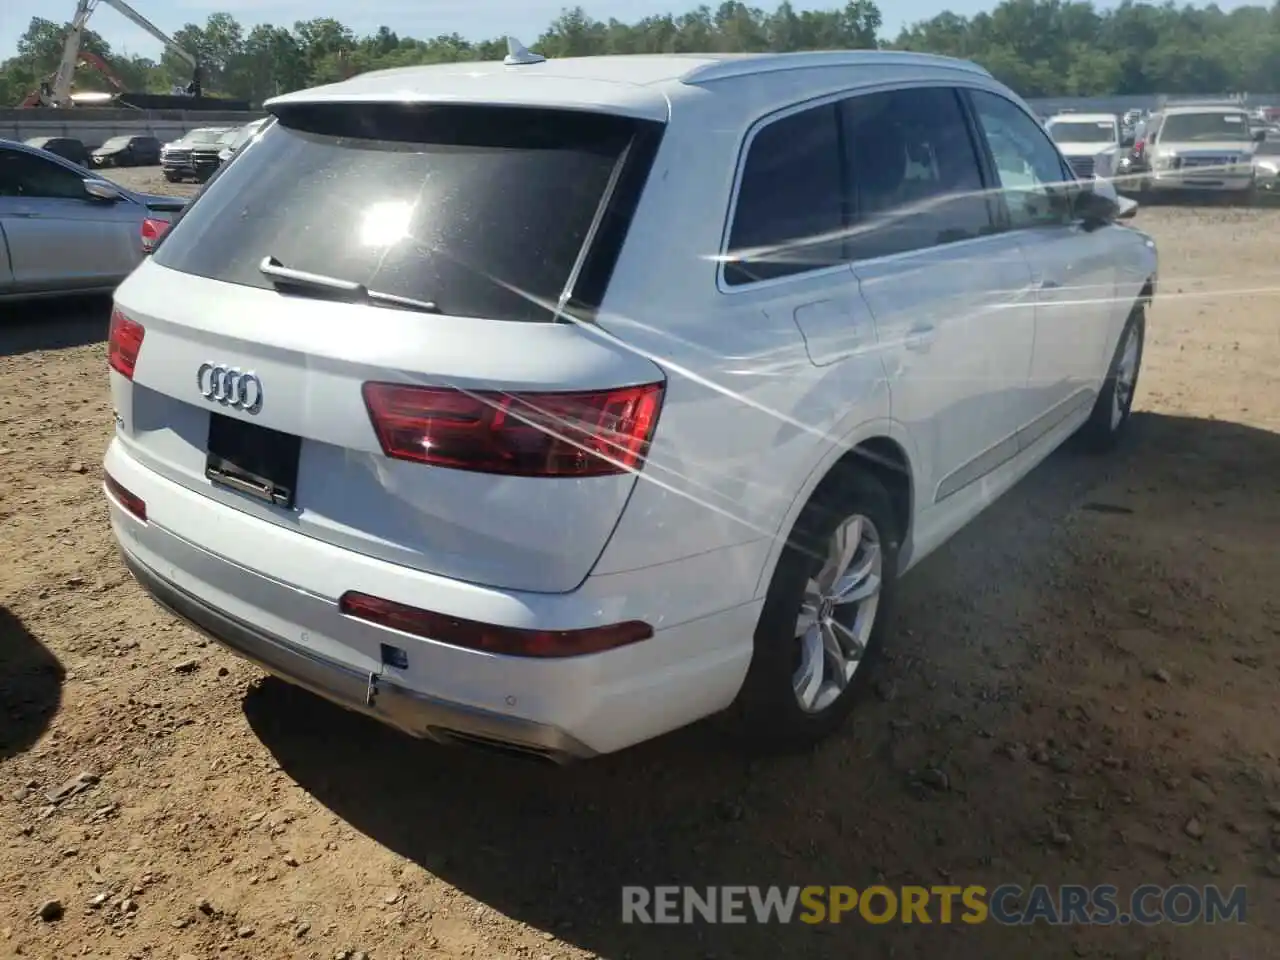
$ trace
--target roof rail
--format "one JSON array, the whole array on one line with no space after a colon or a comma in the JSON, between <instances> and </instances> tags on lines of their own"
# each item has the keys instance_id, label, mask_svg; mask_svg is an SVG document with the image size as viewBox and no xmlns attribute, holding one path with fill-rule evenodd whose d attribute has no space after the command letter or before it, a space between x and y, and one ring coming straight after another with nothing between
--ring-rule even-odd
<instances>
[{"instance_id":1,"label":"roof rail","mask_svg":"<svg viewBox=\"0 0 1280 960\"><path fill-rule=\"evenodd\" d=\"M837 51L820 51L752 54L732 56L695 68L681 78L685 84L696 84L765 73L802 69L884 65L889 63L949 69L987 77L992 76L987 70L973 62L945 56L911 51L841 50Z\"/></svg>"}]
</instances>

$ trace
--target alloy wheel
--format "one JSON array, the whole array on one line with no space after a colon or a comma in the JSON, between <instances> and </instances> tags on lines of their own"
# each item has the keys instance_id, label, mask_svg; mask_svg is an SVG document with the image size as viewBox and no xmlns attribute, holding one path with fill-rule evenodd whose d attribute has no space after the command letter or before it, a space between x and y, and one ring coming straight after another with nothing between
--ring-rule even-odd
<instances>
[{"instance_id":1,"label":"alloy wheel","mask_svg":"<svg viewBox=\"0 0 1280 960\"><path fill-rule=\"evenodd\" d=\"M871 519L855 513L838 526L826 544L821 569L807 582L796 626L797 664L793 677L793 691L802 710L817 714L832 704L850 684L862 660L875 623L882 583L883 555L879 533Z\"/></svg>"}]
</instances>

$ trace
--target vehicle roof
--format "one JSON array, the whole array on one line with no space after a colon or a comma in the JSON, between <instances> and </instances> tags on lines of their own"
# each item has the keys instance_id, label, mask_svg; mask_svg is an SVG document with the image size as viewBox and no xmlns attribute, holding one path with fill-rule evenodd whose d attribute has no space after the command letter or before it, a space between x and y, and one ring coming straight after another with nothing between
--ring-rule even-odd
<instances>
[{"instance_id":1,"label":"vehicle roof","mask_svg":"<svg viewBox=\"0 0 1280 960\"><path fill-rule=\"evenodd\" d=\"M518 106L551 106L569 109L595 110L654 119L667 119L671 99L697 87L800 70L860 70L870 79L876 70L892 66L898 70L916 68L927 75L944 69L989 78L989 73L973 63L952 58L912 52L863 50L745 54L652 54L565 58L507 66L503 61L461 62L398 68L362 74L345 81L288 94L266 101L267 110L303 103L344 102L452 102Z\"/></svg>"},{"instance_id":2,"label":"vehicle roof","mask_svg":"<svg viewBox=\"0 0 1280 960\"><path fill-rule=\"evenodd\" d=\"M1048 122L1054 122L1060 120L1067 120L1073 122L1101 122L1116 123L1118 119L1116 115L1108 113L1060 113L1049 118Z\"/></svg>"},{"instance_id":3,"label":"vehicle roof","mask_svg":"<svg viewBox=\"0 0 1280 960\"><path fill-rule=\"evenodd\" d=\"M207 127L198 127L188 131L183 135L184 137L193 135L197 133L222 133L236 129L235 127L217 126L209 126Z\"/></svg>"}]
</instances>

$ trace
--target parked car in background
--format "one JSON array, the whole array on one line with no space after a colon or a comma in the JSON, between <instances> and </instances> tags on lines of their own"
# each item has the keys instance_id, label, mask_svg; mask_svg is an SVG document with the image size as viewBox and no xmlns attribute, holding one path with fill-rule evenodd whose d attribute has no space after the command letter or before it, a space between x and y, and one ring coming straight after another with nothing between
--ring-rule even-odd
<instances>
[{"instance_id":1,"label":"parked car in background","mask_svg":"<svg viewBox=\"0 0 1280 960\"><path fill-rule=\"evenodd\" d=\"M1112 448L1128 422L1158 262L1153 240L1118 220L1136 210L1105 181L1080 181L1024 102L979 66L945 57L877 51L579 58L546 61L512 42L507 62L450 64L375 72L268 102L277 121L221 172L117 293L108 340L116 431L104 462L111 523L129 570L163 605L268 671L414 734L561 760L614 751L729 708L760 746L806 746L837 729L869 675L859 667L893 622L889 607L899 579L1076 432L1095 450Z\"/></svg>"},{"instance_id":2,"label":"parked car in background","mask_svg":"<svg viewBox=\"0 0 1280 960\"><path fill-rule=\"evenodd\" d=\"M52 153L81 166L88 166L90 162L90 154L84 143L78 139L66 137L36 137L25 141L26 145Z\"/></svg>"},{"instance_id":3,"label":"parked car in background","mask_svg":"<svg viewBox=\"0 0 1280 960\"><path fill-rule=\"evenodd\" d=\"M1140 192L1162 191L1226 195L1245 202L1252 198L1254 190L1254 155L1257 143L1263 139L1263 131L1252 129L1248 112L1242 108L1230 106L1190 105L1169 107L1148 117L1143 136L1143 154L1149 169L1139 182Z\"/></svg>"},{"instance_id":4,"label":"parked car in background","mask_svg":"<svg viewBox=\"0 0 1280 960\"><path fill-rule=\"evenodd\" d=\"M170 183L193 179L203 182L219 167L219 153L223 147L222 138L236 129L228 127L208 127L192 130L177 140L165 145L161 154L160 163L165 177Z\"/></svg>"},{"instance_id":5,"label":"parked car in background","mask_svg":"<svg viewBox=\"0 0 1280 960\"><path fill-rule=\"evenodd\" d=\"M123 167L154 166L160 162L161 145L159 140L153 136L146 135L114 136L92 152L91 161L95 167Z\"/></svg>"},{"instance_id":6,"label":"parked car in background","mask_svg":"<svg viewBox=\"0 0 1280 960\"><path fill-rule=\"evenodd\" d=\"M266 125L271 117L266 117L250 122L235 130L219 154L220 163L226 163L256 134Z\"/></svg>"},{"instance_id":7,"label":"parked car in background","mask_svg":"<svg viewBox=\"0 0 1280 960\"><path fill-rule=\"evenodd\" d=\"M16 142L0 140L0 299L17 299L81 293L111 292L143 259L146 232L158 233L186 206L185 199L136 193L120 187L61 157Z\"/></svg>"},{"instance_id":8,"label":"parked car in background","mask_svg":"<svg viewBox=\"0 0 1280 960\"><path fill-rule=\"evenodd\" d=\"M1094 114L1072 113L1058 115L1047 121L1045 127L1077 175L1082 178L1096 177L1109 178L1115 174L1121 154L1121 132L1118 118L1111 114Z\"/></svg>"},{"instance_id":9,"label":"parked car in background","mask_svg":"<svg viewBox=\"0 0 1280 960\"><path fill-rule=\"evenodd\" d=\"M1145 156L1145 145L1139 134L1134 144L1123 153L1118 161L1115 175L1113 179L1118 191L1128 196L1139 195L1150 169Z\"/></svg>"},{"instance_id":10,"label":"parked car in background","mask_svg":"<svg viewBox=\"0 0 1280 960\"><path fill-rule=\"evenodd\" d=\"M1280 197L1280 138L1273 139L1269 137L1257 146L1253 156L1253 164L1255 188L1259 196L1269 199Z\"/></svg>"}]
</instances>

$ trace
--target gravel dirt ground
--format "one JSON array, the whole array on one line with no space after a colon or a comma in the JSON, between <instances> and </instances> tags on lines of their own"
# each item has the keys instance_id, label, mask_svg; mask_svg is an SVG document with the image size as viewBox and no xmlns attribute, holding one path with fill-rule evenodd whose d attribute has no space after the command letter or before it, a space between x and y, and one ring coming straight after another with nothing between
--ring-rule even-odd
<instances>
[{"instance_id":1,"label":"gravel dirt ground","mask_svg":"<svg viewBox=\"0 0 1280 960\"><path fill-rule=\"evenodd\" d=\"M1137 222L1161 244L1162 292L1153 310L1132 435L1120 454L1100 461L1063 449L904 582L895 641L877 664L854 724L809 757L748 762L708 723L619 755L564 769L412 741L268 678L179 625L144 596L116 559L100 487L100 460L112 426L104 353L106 303L44 305L0 321L0 328L0 834L0 956L179 958L700 958L865 957L1280 957L1280 762L1276 692L1280 671L1280 269L1275 256L1280 210L1164 207L1141 210ZM1248 924L1072 927L935 924L651 927L619 923L621 884L890 884L1116 883L1248 885ZM123 171L120 180L153 189L165 186L153 171Z\"/></svg>"}]
</instances>

